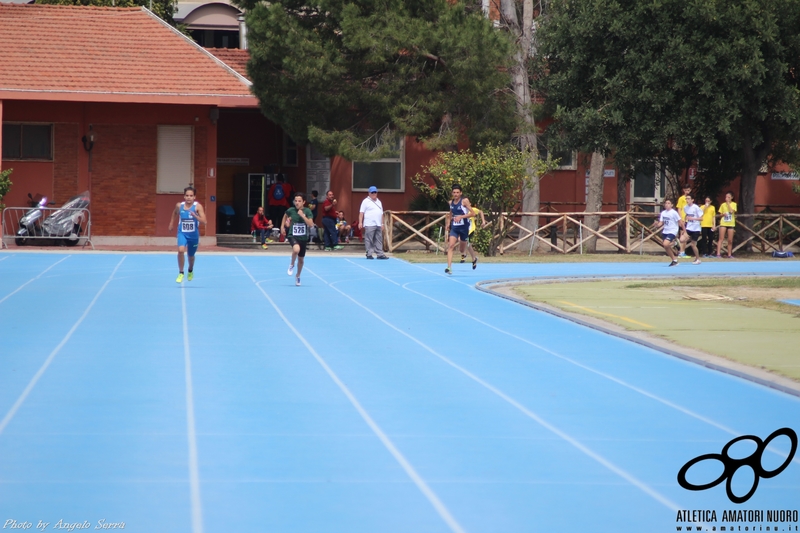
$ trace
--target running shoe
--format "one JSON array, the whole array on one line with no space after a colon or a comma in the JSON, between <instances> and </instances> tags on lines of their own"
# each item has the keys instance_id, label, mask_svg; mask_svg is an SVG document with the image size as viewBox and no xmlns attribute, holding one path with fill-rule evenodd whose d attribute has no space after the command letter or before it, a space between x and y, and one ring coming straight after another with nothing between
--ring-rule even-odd
<instances>
[{"instance_id":1,"label":"running shoe","mask_svg":"<svg viewBox=\"0 0 800 533\"><path fill-rule=\"evenodd\" d=\"M718 259L722 258L722 256L720 255L715 255L717 256L713 256Z\"/></svg>"},{"instance_id":2,"label":"running shoe","mask_svg":"<svg viewBox=\"0 0 800 533\"><path fill-rule=\"evenodd\" d=\"M193 272L194 271L189 271L188 274L187 279L188 281L192 281L194 277Z\"/></svg>"},{"instance_id":3,"label":"running shoe","mask_svg":"<svg viewBox=\"0 0 800 533\"><path fill-rule=\"evenodd\" d=\"M475 270L477 266L478 258L475 258L472 262L472 269Z\"/></svg>"},{"instance_id":4,"label":"running shoe","mask_svg":"<svg viewBox=\"0 0 800 533\"><path fill-rule=\"evenodd\" d=\"M333 250L340 250L344 249L344 246L342 245L337 245L333 247Z\"/></svg>"},{"instance_id":5,"label":"running shoe","mask_svg":"<svg viewBox=\"0 0 800 533\"><path fill-rule=\"evenodd\" d=\"M686 257L686 256L685 252L680 252L678 255L678 257L682 258Z\"/></svg>"},{"instance_id":6,"label":"running shoe","mask_svg":"<svg viewBox=\"0 0 800 533\"><path fill-rule=\"evenodd\" d=\"M334 249L330 247L325 247L324 250L324 251L328 252L326 251L331 251Z\"/></svg>"},{"instance_id":7,"label":"running shoe","mask_svg":"<svg viewBox=\"0 0 800 533\"><path fill-rule=\"evenodd\" d=\"M671 267L678 266L678 264L679 264L677 260L672 260L668 267Z\"/></svg>"},{"instance_id":8,"label":"running shoe","mask_svg":"<svg viewBox=\"0 0 800 533\"><path fill-rule=\"evenodd\" d=\"M366 259L370 260L374 259L373 256L369 255L368 256L367 254Z\"/></svg>"},{"instance_id":9,"label":"running shoe","mask_svg":"<svg viewBox=\"0 0 800 533\"><path fill-rule=\"evenodd\" d=\"M297 276L295 285L297 286L301 286L301 281L299 276L298 278Z\"/></svg>"},{"instance_id":10,"label":"running shoe","mask_svg":"<svg viewBox=\"0 0 800 533\"><path fill-rule=\"evenodd\" d=\"M701 260L698 258L694 260L692 264L694 265L698 265L701 264Z\"/></svg>"},{"instance_id":11,"label":"running shoe","mask_svg":"<svg viewBox=\"0 0 800 533\"><path fill-rule=\"evenodd\" d=\"M268 248L267 243L266 245L265 243L261 245L261 248L265 250L269 249Z\"/></svg>"},{"instance_id":12,"label":"running shoe","mask_svg":"<svg viewBox=\"0 0 800 533\"><path fill-rule=\"evenodd\" d=\"M381 260L385 260L389 259L389 257L384 255L380 256L378 256L377 259Z\"/></svg>"},{"instance_id":13,"label":"running shoe","mask_svg":"<svg viewBox=\"0 0 800 533\"><path fill-rule=\"evenodd\" d=\"M462 253L460 263L465 263L466 257L466 256L467 255L463 254Z\"/></svg>"},{"instance_id":14,"label":"running shoe","mask_svg":"<svg viewBox=\"0 0 800 533\"><path fill-rule=\"evenodd\" d=\"M178 283L182 283L184 278L184 274L180 272L176 279L177 284Z\"/></svg>"},{"instance_id":15,"label":"running shoe","mask_svg":"<svg viewBox=\"0 0 800 533\"><path fill-rule=\"evenodd\" d=\"M290 266L287 271L287 273L289 276L293 275L294 265L295 264L290 264Z\"/></svg>"},{"instance_id":16,"label":"running shoe","mask_svg":"<svg viewBox=\"0 0 800 533\"><path fill-rule=\"evenodd\" d=\"M445 268L445 273L449 275L453 274L452 273L451 269L449 268Z\"/></svg>"}]
</instances>

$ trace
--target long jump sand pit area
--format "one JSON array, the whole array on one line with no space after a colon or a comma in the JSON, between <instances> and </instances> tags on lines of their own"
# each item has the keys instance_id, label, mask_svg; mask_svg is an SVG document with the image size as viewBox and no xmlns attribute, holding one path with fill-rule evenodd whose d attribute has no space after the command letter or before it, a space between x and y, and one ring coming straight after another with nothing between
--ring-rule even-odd
<instances>
[{"instance_id":1,"label":"long jump sand pit area","mask_svg":"<svg viewBox=\"0 0 800 533\"><path fill-rule=\"evenodd\" d=\"M720 357L800 382L800 308L785 301L800 299L800 277L713 277L712 278L640 280L601 280L530 284L515 286L514 292L527 300L544 304L570 314L576 314L611 324L644 338L662 339L683 347Z\"/></svg>"}]
</instances>

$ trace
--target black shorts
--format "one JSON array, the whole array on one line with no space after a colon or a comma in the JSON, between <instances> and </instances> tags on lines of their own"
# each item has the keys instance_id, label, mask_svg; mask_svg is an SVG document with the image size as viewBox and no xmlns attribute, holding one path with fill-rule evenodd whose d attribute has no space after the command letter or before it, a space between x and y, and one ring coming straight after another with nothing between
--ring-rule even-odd
<instances>
[{"instance_id":1,"label":"black shorts","mask_svg":"<svg viewBox=\"0 0 800 533\"><path fill-rule=\"evenodd\" d=\"M686 230L687 235L689 236L689 240L695 242L696 242L700 239L701 233L700 231L696 231Z\"/></svg>"},{"instance_id":2,"label":"black shorts","mask_svg":"<svg viewBox=\"0 0 800 533\"><path fill-rule=\"evenodd\" d=\"M676 235L672 234L665 234L667 233L663 234L663 240L666 242L674 242L676 239Z\"/></svg>"},{"instance_id":3,"label":"black shorts","mask_svg":"<svg viewBox=\"0 0 800 533\"><path fill-rule=\"evenodd\" d=\"M306 240L300 240L293 237L288 237L289 242L292 246L297 245L300 247L299 254L298 252L298 257L305 257L308 241Z\"/></svg>"}]
</instances>

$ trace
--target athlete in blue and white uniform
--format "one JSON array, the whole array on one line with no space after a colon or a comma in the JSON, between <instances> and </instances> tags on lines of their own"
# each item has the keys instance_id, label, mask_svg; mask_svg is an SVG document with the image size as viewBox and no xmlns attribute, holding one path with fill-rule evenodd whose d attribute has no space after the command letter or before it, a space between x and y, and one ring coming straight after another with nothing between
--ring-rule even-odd
<instances>
[{"instance_id":1,"label":"athlete in blue and white uniform","mask_svg":"<svg viewBox=\"0 0 800 533\"><path fill-rule=\"evenodd\" d=\"M202 205L195 201L196 191L193 187L186 187L184 191L184 201L177 204L170 218L169 231L173 230L176 214L178 220L177 237L179 274L175 282L182 283L184 276L184 254L188 252L189 259L188 272L188 281L192 281L195 256L199 243L200 236L199 223L207 224L207 219Z\"/></svg>"},{"instance_id":2,"label":"athlete in blue and white uniform","mask_svg":"<svg viewBox=\"0 0 800 533\"><path fill-rule=\"evenodd\" d=\"M469 230L470 226L469 219L475 215L468 199L462 197L462 191L460 185L454 184L452 187L452 200L449 205L450 210L447 216L446 224L450 225L448 248L447 257L448 263L445 272L451 274L453 252L459 241L466 242L469 237ZM473 270L476 266L477 262L477 256L473 256Z\"/></svg>"}]
</instances>

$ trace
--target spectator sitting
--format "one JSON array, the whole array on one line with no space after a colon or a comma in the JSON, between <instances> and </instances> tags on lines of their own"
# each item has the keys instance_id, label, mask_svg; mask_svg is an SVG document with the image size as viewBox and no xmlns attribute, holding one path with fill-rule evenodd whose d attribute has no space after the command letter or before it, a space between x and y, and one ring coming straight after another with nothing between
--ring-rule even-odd
<instances>
[{"instance_id":1,"label":"spectator sitting","mask_svg":"<svg viewBox=\"0 0 800 533\"><path fill-rule=\"evenodd\" d=\"M268 247L266 243L268 233L273 229L273 225L269 218L265 216L263 207L258 207L257 213L253 217L251 224L251 232L258 232L260 239L262 249L267 249ZM268 242L272 242L270 238Z\"/></svg>"},{"instance_id":2,"label":"spectator sitting","mask_svg":"<svg viewBox=\"0 0 800 533\"><path fill-rule=\"evenodd\" d=\"M339 211L336 224L336 228L338 232L339 240L349 243L351 234L352 228L347 222L343 211Z\"/></svg>"}]
</instances>

